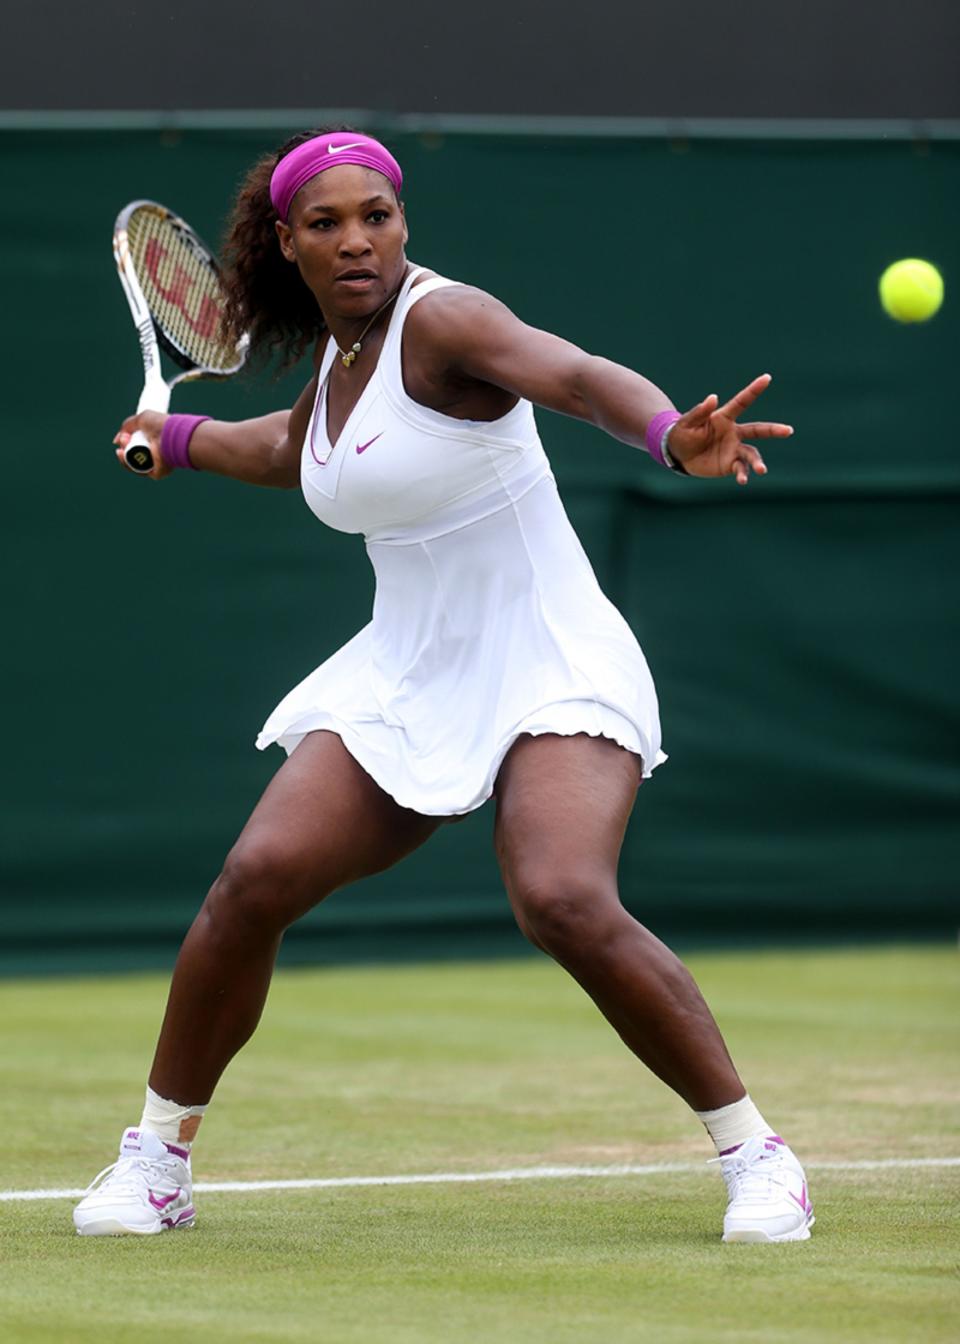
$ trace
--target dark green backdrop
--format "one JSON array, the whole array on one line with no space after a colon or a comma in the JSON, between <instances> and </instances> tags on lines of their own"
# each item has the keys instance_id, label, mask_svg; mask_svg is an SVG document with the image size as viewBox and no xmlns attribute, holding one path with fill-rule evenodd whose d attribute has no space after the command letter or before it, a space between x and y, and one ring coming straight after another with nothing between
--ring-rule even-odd
<instances>
[{"instance_id":1,"label":"dark green backdrop","mask_svg":"<svg viewBox=\"0 0 960 1344\"><path fill-rule=\"evenodd\" d=\"M764 410L797 426L795 439L768 452L772 475L744 490L672 479L639 454L580 425L542 413L540 426L567 504L606 589L637 630L659 684L669 763L642 792L622 861L623 895L633 910L672 938L946 933L953 921L958 856L956 502L958 140L599 137L447 130L390 135L405 167L413 259L498 292L524 318L646 372L683 406L713 390L726 394L767 368L777 377ZM140 964L166 959L281 754L253 751L258 726L286 689L367 621L372 587L361 541L324 531L298 497L185 474L156 488L118 470L109 439L138 394L141 364L108 246L115 211L130 197L150 195L182 211L213 239L243 168L286 131L230 129L7 130L0 137L6 187L2 200L6 628L1 970ZM518 949L490 851L491 810L487 807L389 875L337 896L288 937L288 956L303 959ZM880 313L875 278L891 259L926 255L945 270L948 303L928 326L900 328ZM239 418L289 404L304 374L290 380L182 391L175 406Z\"/></svg>"}]
</instances>

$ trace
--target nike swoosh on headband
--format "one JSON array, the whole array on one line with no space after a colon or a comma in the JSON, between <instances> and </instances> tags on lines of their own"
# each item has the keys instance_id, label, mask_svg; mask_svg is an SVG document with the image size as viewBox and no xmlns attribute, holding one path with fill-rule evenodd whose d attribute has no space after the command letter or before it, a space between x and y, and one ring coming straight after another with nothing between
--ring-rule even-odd
<instances>
[{"instance_id":1,"label":"nike swoosh on headband","mask_svg":"<svg viewBox=\"0 0 960 1344\"><path fill-rule=\"evenodd\" d=\"M365 142L356 142L349 144L336 146L329 144L326 151L330 154L336 154L350 149L363 147Z\"/></svg>"}]
</instances>

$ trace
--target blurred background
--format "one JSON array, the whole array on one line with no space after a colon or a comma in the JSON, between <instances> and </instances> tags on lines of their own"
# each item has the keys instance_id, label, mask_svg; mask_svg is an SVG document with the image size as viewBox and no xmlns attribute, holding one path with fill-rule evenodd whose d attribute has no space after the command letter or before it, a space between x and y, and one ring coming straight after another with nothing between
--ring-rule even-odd
<instances>
[{"instance_id":1,"label":"blurred background","mask_svg":"<svg viewBox=\"0 0 960 1344\"><path fill-rule=\"evenodd\" d=\"M674 479L636 452L584 426L541 412L540 428L569 511L605 588L638 633L658 683L669 762L642 791L622 858L623 899L642 920L679 946L946 938L956 932L960 713L956 585L959 476L954 407L960 189L960 19L948 2L736 2L487 4L474 10L428 0L324 9L292 0L274 14L250 3L75 6L40 0L7 16L0 123L6 507L5 763L2 808L0 973L166 966L225 853L282 756L252 748L260 724L285 691L368 620L373 585L361 541L323 530L298 497L184 473L156 488L119 470L109 440L140 392L142 365L109 248L115 214L131 198L158 198L217 243L233 191L251 161L303 127L344 120L385 138L404 166L413 260L494 291L526 320L647 373L682 407L771 371L763 415L795 424L795 439L769 451L770 477L746 490ZM287 963L522 953L491 853L489 805L389 874L337 895L287 935ZM933 260L946 278L946 304L928 324L899 326L879 308L877 277L904 255ZM309 373L178 391L173 408L238 419L289 405Z\"/></svg>"}]
</instances>

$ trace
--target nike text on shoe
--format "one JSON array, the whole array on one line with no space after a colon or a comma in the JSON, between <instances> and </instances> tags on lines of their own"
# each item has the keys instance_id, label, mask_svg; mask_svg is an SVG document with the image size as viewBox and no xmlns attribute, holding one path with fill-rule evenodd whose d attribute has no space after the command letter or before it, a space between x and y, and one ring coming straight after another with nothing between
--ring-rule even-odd
<instances>
[{"instance_id":1,"label":"nike text on shoe","mask_svg":"<svg viewBox=\"0 0 960 1344\"><path fill-rule=\"evenodd\" d=\"M141 1129L128 1129L123 1133L118 1161L98 1174L72 1215L76 1229L80 1235L149 1235L191 1226L195 1221L189 1151L167 1143L152 1133Z\"/></svg>"},{"instance_id":2,"label":"nike text on shoe","mask_svg":"<svg viewBox=\"0 0 960 1344\"><path fill-rule=\"evenodd\" d=\"M803 1169L791 1150L778 1135L757 1135L718 1158L728 1191L729 1201L724 1220L723 1242L782 1242L808 1239L815 1219Z\"/></svg>"}]
</instances>

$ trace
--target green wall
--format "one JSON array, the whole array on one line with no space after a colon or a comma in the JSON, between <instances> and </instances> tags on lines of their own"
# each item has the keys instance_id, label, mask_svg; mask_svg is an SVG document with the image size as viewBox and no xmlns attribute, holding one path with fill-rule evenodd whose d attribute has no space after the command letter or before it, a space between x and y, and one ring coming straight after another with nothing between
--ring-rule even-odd
<instances>
[{"instance_id":1,"label":"green wall","mask_svg":"<svg viewBox=\"0 0 960 1344\"><path fill-rule=\"evenodd\" d=\"M406 169L412 259L497 292L524 318L647 373L682 406L768 369L776 375L764 412L796 424L795 439L768 452L771 476L746 490L671 479L638 453L578 424L541 413L541 429L569 509L606 589L632 622L658 679L669 762L641 792L621 869L626 902L657 930L678 939L943 934L953 927L958 859L957 501L960 490L956 427L958 140L566 135L394 130L389 137ZM150 195L182 211L213 241L244 166L287 132L251 127L1 131L5 401L5 724L0 971L166 962L256 797L283 757L251 746L262 720L286 689L367 621L372 588L361 540L324 531L298 497L192 475L153 486L117 469L109 439L139 393L140 362L109 248L113 217L126 199ZM490 853L491 809L485 808L390 874L338 895L288 936L287 955L299 960L519 950ZM875 279L890 259L927 255L945 270L948 303L928 326L899 328L879 312ZM241 418L288 404L307 374L181 391L174 406Z\"/></svg>"}]
</instances>

